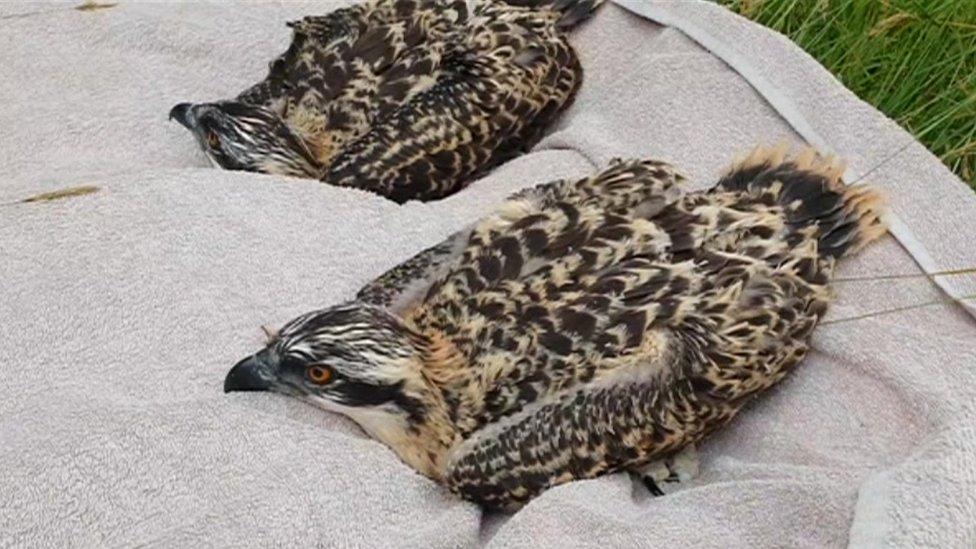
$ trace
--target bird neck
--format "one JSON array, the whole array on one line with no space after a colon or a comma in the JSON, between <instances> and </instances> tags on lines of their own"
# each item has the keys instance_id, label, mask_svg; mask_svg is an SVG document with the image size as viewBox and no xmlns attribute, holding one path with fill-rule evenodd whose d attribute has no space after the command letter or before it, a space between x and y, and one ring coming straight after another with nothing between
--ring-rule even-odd
<instances>
[{"instance_id":1,"label":"bird neck","mask_svg":"<svg viewBox=\"0 0 976 549\"><path fill-rule=\"evenodd\" d=\"M308 154L306 150L291 150L283 155L276 155L265 160L259 164L259 171L263 173L304 178L311 178L318 179L322 173L322 169Z\"/></svg>"},{"instance_id":2,"label":"bird neck","mask_svg":"<svg viewBox=\"0 0 976 549\"><path fill-rule=\"evenodd\" d=\"M391 447L403 461L426 476L438 480L442 475L445 457L450 449L461 440L461 434L452 418L451 407L448 403L451 399L452 372L459 372L460 356L452 345L441 338L432 338L408 329L411 333L415 353L399 364L400 391L395 413L377 410L352 410L349 415L372 436Z\"/></svg>"}]
</instances>

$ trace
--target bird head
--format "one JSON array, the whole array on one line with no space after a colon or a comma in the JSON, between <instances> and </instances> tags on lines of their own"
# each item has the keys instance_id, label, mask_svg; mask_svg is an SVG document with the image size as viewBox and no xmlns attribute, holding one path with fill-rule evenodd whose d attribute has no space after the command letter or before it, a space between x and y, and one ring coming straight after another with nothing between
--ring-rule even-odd
<instances>
[{"instance_id":1,"label":"bird head","mask_svg":"<svg viewBox=\"0 0 976 549\"><path fill-rule=\"evenodd\" d=\"M382 309L359 303L350 303L303 315L285 325L261 351L237 363L225 377L224 391L273 391L298 397L322 408L349 416L373 434L383 438L373 430L382 430L424 420L424 383L419 373L418 350L423 344L420 336L408 329L399 319Z\"/></svg>"},{"instance_id":2,"label":"bird head","mask_svg":"<svg viewBox=\"0 0 976 549\"><path fill-rule=\"evenodd\" d=\"M303 177L317 177L319 169L304 141L291 130L278 114L264 107L232 101L211 103L180 103L172 108L169 115L192 132L208 157L213 163L225 169L251 171L262 173Z\"/></svg>"}]
</instances>

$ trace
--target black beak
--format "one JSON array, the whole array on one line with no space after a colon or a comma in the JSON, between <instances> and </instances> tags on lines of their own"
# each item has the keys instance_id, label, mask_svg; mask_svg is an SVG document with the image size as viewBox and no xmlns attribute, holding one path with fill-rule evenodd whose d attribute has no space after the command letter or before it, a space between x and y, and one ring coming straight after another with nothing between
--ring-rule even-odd
<instances>
[{"instance_id":1,"label":"black beak","mask_svg":"<svg viewBox=\"0 0 976 549\"><path fill-rule=\"evenodd\" d=\"M267 391L271 389L275 373L266 361L268 352L264 350L239 362L230 370L225 379L224 388L225 393L237 391Z\"/></svg>"},{"instance_id":2,"label":"black beak","mask_svg":"<svg viewBox=\"0 0 976 549\"><path fill-rule=\"evenodd\" d=\"M175 120L188 129L193 129L194 123L195 122L192 111L193 104L189 103L181 103L176 105L169 111L169 120Z\"/></svg>"}]
</instances>

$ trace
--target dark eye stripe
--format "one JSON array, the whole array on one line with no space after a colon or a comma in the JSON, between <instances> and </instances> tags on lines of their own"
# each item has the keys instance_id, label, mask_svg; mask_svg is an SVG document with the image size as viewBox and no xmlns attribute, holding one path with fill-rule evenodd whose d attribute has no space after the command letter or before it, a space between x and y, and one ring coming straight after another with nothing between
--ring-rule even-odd
<instances>
[{"instance_id":1,"label":"dark eye stripe","mask_svg":"<svg viewBox=\"0 0 976 549\"><path fill-rule=\"evenodd\" d=\"M389 385L380 385L350 380L346 380L341 385L337 385L333 392L347 402L362 406L376 406L394 401L402 397L401 384Z\"/></svg>"}]
</instances>

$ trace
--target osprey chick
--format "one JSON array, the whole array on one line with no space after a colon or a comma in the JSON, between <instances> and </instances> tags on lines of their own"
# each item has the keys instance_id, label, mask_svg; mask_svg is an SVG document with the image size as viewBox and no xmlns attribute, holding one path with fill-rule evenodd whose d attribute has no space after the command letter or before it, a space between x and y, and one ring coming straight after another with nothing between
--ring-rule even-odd
<instances>
[{"instance_id":1,"label":"osprey chick","mask_svg":"<svg viewBox=\"0 0 976 549\"><path fill-rule=\"evenodd\" d=\"M496 213L384 275L361 291L356 301L307 314L287 324L265 349L237 364L226 377L225 390L274 390L350 416L373 436L389 445L406 463L464 497L491 507L515 508L554 485L617 471L636 471L693 443L731 419L751 397L779 381L807 354L809 337L832 298L828 287L836 262L883 234L882 195L867 185L844 187L839 164L818 158L812 150L788 160L784 150L757 149L706 192L682 194L676 186L681 179L670 165L653 161L618 162L597 176L573 182L559 181L523 192L502 205Z\"/></svg>"},{"instance_id":2,"label":"osprey chick","mask_svg":"<svg viewBox=\"0 0 976 549\"><path fill-rule=\"evenodd\" d=\"M564 33L584 19L604 0L474 0L470 3L463 0L375 0L289 24L295 32L289 49L271 63L267 78L231 101L175 105L169 115L191 130L212 162L224 168L320 179L330 184L365 189L399 202L442 198L493 167L529 149L571 101L581 82L582 68Z\"/></svg>"}]
</instances>

